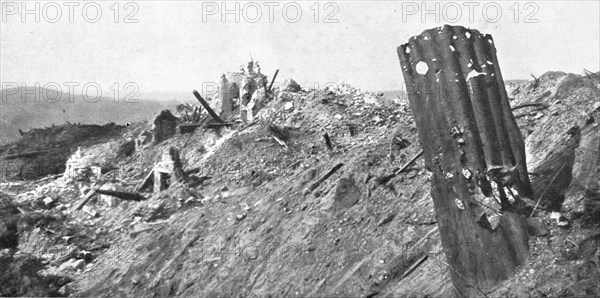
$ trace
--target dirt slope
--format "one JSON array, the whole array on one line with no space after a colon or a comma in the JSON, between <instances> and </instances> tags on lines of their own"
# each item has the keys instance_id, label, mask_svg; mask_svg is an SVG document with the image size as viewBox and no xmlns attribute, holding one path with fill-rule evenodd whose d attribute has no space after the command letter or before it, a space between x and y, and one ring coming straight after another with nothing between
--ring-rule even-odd
<instances>
[{"instance_id":1,"label":"dirt slope","mask_svg":"<svg viewBox=\"0 0 600 298\"><path fill-rule=\"evenodd\" d=\"M143 128L130 128L110 141L83 148L85 154L111 161L119 171L105 176L101 182L122 190L133 190L169 147L179 148L185 169L199 168L193 185L176 184L158 194L144 194L150 199L140 202L122 202L110 208L101 198L95 198L81 211L69 211L91 182L70 182L60 179L2 184L3 192L18 206L56 219L58 226L49 226L45 221L35 222L17 231L18 246L3 250L3 260L26 256L45 260L41 276L68 278L71 282L47 281L48 293L59 286L61 294L101 297L123 296L266 297L364 296L391 297L414 296L448 296L452 290L429 193L428 173L419 159L406 171L386 181L385 177L407 163L420 149L409 108L405 102L358 91L345 84L332 89L281 93L263 109L256 123L218 130L201 130L139 149L128 157L115 156L123 138L136 136ZM529 294L535 296L598 294L598 260L593 261L597 240L598 184L599 77L548 72L534 88L534 81L510 86L514 106L534 102L549 104L549 108L529 107L516 110L520 124L527 139L530 171L540 203L534 215L546 222L550 235L531 239L532 258L517 275L488 295L500 297ZM0 295L28 293L18 290L30 273L23 273L12 285L2 284ZM558 227L549 212L559 210L568 218L569 228ZM40 200L49 196L56 201L50 206L40 206ZM339 169L320 184L314 184L334 168ZM329 134L333 148L328 150L323 136ZM557 185L550 192L547 185Z\"/></svg>"}]
</instances>

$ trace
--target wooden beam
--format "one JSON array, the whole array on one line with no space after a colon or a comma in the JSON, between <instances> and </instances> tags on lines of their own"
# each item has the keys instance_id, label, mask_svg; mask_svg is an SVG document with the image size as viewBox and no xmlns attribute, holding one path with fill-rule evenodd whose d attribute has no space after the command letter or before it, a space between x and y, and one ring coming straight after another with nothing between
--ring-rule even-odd
<instances>
[{"instance_id":1,"label":"wooden beam","mask_svg":"<svg viewBox=\"0 0 600 298\"><path fill-rule=\"evenodd\" d=\"M394 177L403 172L419 158L424 152L425 151L421 150L409 161L401 168L393 173L389 175L382 177L378 178L377 181L380 184L384 184L386 183Z\"/></svg>"},{"instance_id":2,"label":"wooden beam","mask_svg":"<svg viewBox=\"0 0 600 298\"><path fill-rule=\"evenodd\" d=\"M331 152L333 150L333 146L330 138L328 134L329 133L325 133L323 136L327 147Z\"/></svg>"},{"instance_id":3,"label":"wooden beam","mask_svg":"<svg viewBox=\"0 0 600 298\"><path fill-rule=\"evenodd\" d=\"M279 69L277 69L275 73L267 90L267 92L270 92L272 88L274 83L279 71Z\"/></svg>"},{"instance_id":4,"label":"wooden beam","mask_svg":"<svg viewBox=\"0 0 600 298\"><path fill-rule=\"evenodd\" d=\"M84 198L80 200L73 210L74 211L80 210L92 197L96 192L97 190L97 188L93 187L84 197Z\"/></svg>"},{"instance_id":5,"label":"wooden beam","mask_svg":"<svg viewBox=\"0 0 600 298\"><path fill-rule=\"evenodd\" d=\"M147 198L136 192L126 192L118 191L106 190L96 189L95 192L101 194L113 196L123 200L140 201L146 200Z\"/></svg>"},{"instance_id":6,"label":"wooden beam","mask_svg":"<svg viewBox=\"0 0 600 298\"><path fill-rule=\"evenodd\" d=\"M143 181L136 190L138 192L139 192L146 188L147 186L152 185L154 173L154 172L153 168L146 176Z\"/></svg>"},{"instance_id":7,"label":"wooden beam","mask_svg":"<svg viewBox=\"0 0 600 298\"><path fill-rule=\"evenodd\" d=\"M513 111L521 108L530 107L540 107L543 109L547 109L551 106L549 104L543 103L526 103L524 104L518 105L514 107L511 108Z\"/></svg>"},{"instance_id":8,"label":"wooden beam","mask_svg":"<svg viewBox=\"0 0 600 298\"><path fill-rule=\"evenodd\" d=\"M179 125L179 130L180 134L192 133L199 127L201 127L205 125L206 124L198 124L192 123L194 124L183 124Z\"/></svg>"},{"instance_id":9,"label":"wooden beam","mask_svg":"<svg viewBox=\"0 0 600 298\"><path fill-rule=\"evenodd\" d=\"M45 153L46 153L50 152L48 150L45 150L41 151L34 151L19 153L14 154L10 154L3 156L3 159L8 160L20 158L33 158Z\"/></svg>"},{"instance_id":10,"label":"wooden beam","mask_svg":"<svg viewBox=\"0 0 600 298\"><path fill-rule=\"evenodd\" d=\"M321 184L330 177L336 172L344 165L343 163L339 163L327 172L325 175L315 182L305 190L305 194L308 194L313 191Z\"/></svg>"},{"instance_id":11,"label":"wooden beam","mask_svg":"<svg viewBox=\"0 0 600 298\"><path fill-rule=\"evenodd\" d=\"M214 120L220 123L224 123L226 121L224 121L214 112L210 106L202 97L198 92L197 90L193 90L193 93L196 98L202 105L212 117Z\"/></svg>"}]
</instances>

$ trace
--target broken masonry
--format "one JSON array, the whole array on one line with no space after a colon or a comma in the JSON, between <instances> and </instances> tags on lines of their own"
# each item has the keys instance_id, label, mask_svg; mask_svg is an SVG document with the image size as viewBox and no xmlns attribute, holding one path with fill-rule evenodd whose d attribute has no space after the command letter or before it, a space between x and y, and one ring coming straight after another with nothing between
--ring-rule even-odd
<instances>
[{"instance_id":1,"label":"broken masonry","mask_svg":"<svg viewBox=\"0 0 600 298\"><path fill-rule=\"evenodd\" d=\"M249 61L245 67L241 67L239 72L228 72L220 77L218 90L213 102L213 108L218 115L223 119L227 119L235 115L236 109L241 119L248 122L252 122L256 114L262 107L269 96L270 91L267 87L268 82L267 77L261 73L259 62Z\"/></svg>"},{"instance_id":2,"label":"broken masonry","mask_svg":"<svg viewBox=\"0 0 600 298\"><path fill-rule=\"evenodd\" d=\"M189 178L187 173L183 169L180 157L179 152L176 148L172 147L167 151L164 151L161 157L161 161L158 161L142 182L137 189L137 191L142 191L151 186L153 192L157 193L168 188L172 183L179 182L186 182Z\"/></svg>"}]
</instances>

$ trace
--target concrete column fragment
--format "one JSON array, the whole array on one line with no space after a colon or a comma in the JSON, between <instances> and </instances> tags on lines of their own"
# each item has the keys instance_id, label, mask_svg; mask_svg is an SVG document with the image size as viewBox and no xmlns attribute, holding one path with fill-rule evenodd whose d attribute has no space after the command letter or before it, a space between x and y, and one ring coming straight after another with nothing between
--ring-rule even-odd
<instances>
[{"instance_id":1,"label":"concrete column fragment","mask_svg":"<svg viewBox=\"0 0 600 298\"><path fill-rule=\"evenodd\" d=\"M432 172L432 196L437 216L442 243L445 249L453 282L459 296L476 296L492 288L500 281L510 277L528 256L528 237L524 219L519 213L521 197L531 198L532 193L525 164L524 140L511 111L501 74L492 36L459 26L445 26L424 31L421 35L410 37L409 42L398 47L397 53L400 61L410 103L415 119L427 169Z\"/></svg>"}]
</instances>

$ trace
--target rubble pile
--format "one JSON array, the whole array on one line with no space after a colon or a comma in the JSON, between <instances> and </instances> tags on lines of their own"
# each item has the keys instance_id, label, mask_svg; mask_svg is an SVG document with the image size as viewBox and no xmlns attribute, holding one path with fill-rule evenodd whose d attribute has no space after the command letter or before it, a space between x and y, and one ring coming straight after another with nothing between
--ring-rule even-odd
<instances>
[{"instance_id":1,"label":"rubble pile","mask_svg":"<svg viewBox=\"0 0 600 298\"><path fill-rule=\"evenodd\" d=\"M158 115L164 122L135 124L89 142L73 142L58 175L35 180L1 182L0 195L3 199L0 222L0 261L17 268L28 260L38 260L29 272L9 274L16 276L0 295L149 296L250 296L254 297L321 296L446 296L452 287L438 233L435 214L429 193L429 172L424 168L412 116L405 100L362 91L342 82L323 89L304 88L290 81L272 88L253 63L242 72L225 74L221 92L214 98ZM528 116L542 105L516 108L515 113L529 114L517 119L527 139L532 176L540 202L529 220L532 237L532 260L490 296L522 295L599 295L596 282L599 276L591 251L597 245L596 222L590 219L598 200L598 79L594 77L550 73L540 77L535 88L532 81L510 85L514 106L541 102L549 107L536 111L543 116ZM556 175L571 178L561 189L544 190L551 184L558 185ZM18 154L30 148L13 146L9 154ZM43 285L46 292L31 291L33 283ZM132 141L135 147L126 154L119 151ZM0 280L6 285L7 275L0 272ZM567 272L579 272L575 278Z\"/></svg>"}]
</instances>

